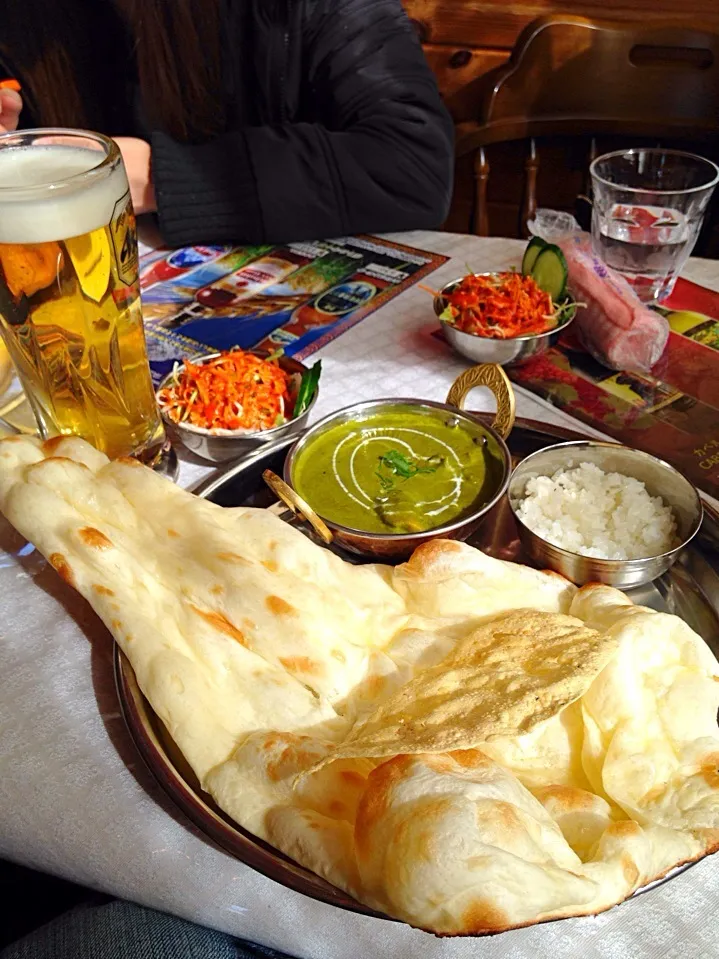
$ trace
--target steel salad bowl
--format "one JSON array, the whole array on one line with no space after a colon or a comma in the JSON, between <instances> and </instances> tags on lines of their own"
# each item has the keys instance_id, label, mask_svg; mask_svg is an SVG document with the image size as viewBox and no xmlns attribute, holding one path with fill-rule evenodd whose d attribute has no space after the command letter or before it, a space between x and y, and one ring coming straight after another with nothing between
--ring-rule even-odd
<instances>
[{"instance_id":1,"label":"steel salad bowl","mask_svg":"<svg viewBox=\"0 0 719 959\"><path fill-rule=\"evenodd\" d=\"M355 554L387 560L406 559L419 545L438 538L465 539L475 531L486 515L505 493L511 472L511 457L505 442L514 421L514 394L506 376L498 366L484 365L465 371L454 384L445 403L409 398L389 398L357 403L330 414L312 426L291 448L284 465L284 482L277 483L277 477L266 477L269 484L293 511L303 516L325 540ZM452 521L424 531L411 533L369 532L342 526L323 516L321 502L305 503L295 492L293 486L293 470L299 454L321 434L341 422L360 422L377 412L398 408L411 409L433 417L439 415L449 422L469 431L486 447L488 468L483 483L476 492L481 504ZM463 409L465 398L474 386L488 386L494 394L497 402L497 414L491 428Z\"/></svg>"},{"instance_id":2,"label":"steel salad bowl","mask_svg":"<svg viewBox=\"0 0 719 959\"><path fill-rule=\"evenodd\" d=\"M440 319L442 331L449 344L461 355L475 363L494 363L502 366L519 365L547 351L559 338L572 322L576 314L576 305L574 310L567 313L565 318L559 326L543 333L502 339L486 337L460 330L451 323ZM434 300L434 309L438 319L448 304L447 295L453 292L466 277L462 277L452 281L444 286ZM475 276L495 276L498 272L486 272Z\"/></svg>"},{"instance_id":3,"label":"steel salad bowl","mask_svg":"<svg viewBox=\"0 0 719 959\"><path fill-rule=\"evenodd\" d=\"M271 429L253 432L243 431L224 431L220 433L186 423L176 423L160 408L166 431L173 443L181 443L189 450L198 456L215 463L226 462L236 459L267 443L299 433L306 427L309 414L316 401L319 391L319 385L306 410L298 417ZM279 356L278 365L289 374L301 376L308 368L300 362L290 357ZM196 358L192 362L196 364L206 363L220 355L219 351ZM177 371L172 371L160 384L157 393L170 385ZM271 354L264 351L244 351L265 359Z\"/></svg>"},{"instance_id":4,"label":"steel salad bowl","mask_svg":"<svg viewBox=\"0 0 719 959\"><path fill-rule=\"evenodd\" d=\"M523 547L532 560L540 566L554 570L578 585L597 582L623 589L627 589L648 583L667 571L698 532L702 523L703 509L700 497L694 486L673 467L652 455L618 444L595 441L576 441L555 445L528 456L514 471L508 487L508 498ZM677 526L677 543L669 550L659 555L627 560L614 560L583 556L552 544L528 528L516 514L529 479L538 476L550 476L559 470L575 467L585 462L594 464L606 472L616 472L639 480L644 483L650 495L660 497L673 511Z\"/></svg>"}]
</instances>

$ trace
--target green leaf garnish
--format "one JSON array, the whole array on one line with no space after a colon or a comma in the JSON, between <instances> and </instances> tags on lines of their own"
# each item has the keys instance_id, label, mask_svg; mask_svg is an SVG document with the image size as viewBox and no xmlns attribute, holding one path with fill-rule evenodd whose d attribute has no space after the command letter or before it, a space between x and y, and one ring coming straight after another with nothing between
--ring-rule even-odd
<instances>
[{"instance_id":1,"label":"green leaf garnish","mask_svg":"<svg viewBox=\"0 0 719 959\"><path fill-rule=\"evenodd\" d=\"M440 321L446 322L451 324L454 323L456 316L456 311L454 307L450 304L448 304L439 316Z\"/></svg>"},{"instance_id":2,"label":"green leaf garnish","mask_svg":"<svg viewBox=\"0 0 719 959\"><path fill-rule=\"evenodd\" d=\"M298 391L293 413L293 418L300 416L309 406L316 392L320 377L321 371L321 360L318 360L312 367L303 373Z\"/></svg>"},{"instance_id":3,"label":"green leaf garnish","mask_svg":"<svg viewBox=\"0 0 719 959\"><path fill-rule=\"evenodd\" d=\"M396 450L391 450L379 457L379 467L375 474L379 479L383 490L390 490L394 485L394 477L407 480L417 475L434 473L441 466L441 461L433 465L426 465L430 461L425 461L425 465L419 465L417 462Z\"/></svg>"},{"instance_id":4,"label":"green leaf garnish","mask_svg":"<svg viewBox=\"0 0 719 959\"><path fill-rule=\"evenodd\" d=\"M409 478L417 472L419 468L407 457L398 451L394 450L390 450L380 458L380 463L402 478Z\"/></svg>"}]
</instances>

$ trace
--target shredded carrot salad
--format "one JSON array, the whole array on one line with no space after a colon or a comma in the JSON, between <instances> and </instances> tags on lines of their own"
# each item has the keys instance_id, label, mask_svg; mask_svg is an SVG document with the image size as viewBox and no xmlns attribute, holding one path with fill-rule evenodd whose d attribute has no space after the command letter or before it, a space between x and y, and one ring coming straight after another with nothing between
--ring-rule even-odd
<instances>
[{"instance_id":1,"label":"shredded carrot salad","mask_svg":"<svg viewBox=\"0 0 719 959\"><path fill-rule=\"evenodd\" d=\"M158 402L164 413L177 423L188 423L211 430L266 430L282 424L290 417L293 404L291 393L291 377L275 362L239 350L220 353L216 358L199 365L186 360L184 365L176 370L174 382L157 392Z\"/></svg>"},{"instance_id":2,"label":"shredded carrot salad","mask_svg":"<svg viewBox=\"0 0 719 959\"><path fill-rule=\"evenodd\" d=\"M513 272L507 272L483 276L467 275L453 292L446 294L447 307L441 318L465 332L493 338L507 338L543 333L555 327L558 321L557 310L550 295L541 290L532 277Z\"/></svg>"}]
</instances>

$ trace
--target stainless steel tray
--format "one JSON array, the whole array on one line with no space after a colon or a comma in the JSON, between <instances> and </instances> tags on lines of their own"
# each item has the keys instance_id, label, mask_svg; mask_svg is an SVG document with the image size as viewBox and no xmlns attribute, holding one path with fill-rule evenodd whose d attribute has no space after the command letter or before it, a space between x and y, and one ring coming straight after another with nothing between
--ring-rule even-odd
<instances>
[{"instance_id":1,"label":"stainless steel tray","mask_svg":"<svg viewBox=\"0 0 719 959\"><path fill-rule=\"evenodd\" d=\"M116 645L115 658L116 681L123 715L139 751L162 787L195 825L227 852L286 887L338 907L386 919L296 863L234 823L200 787L198 781L138 687L132 667ZM635 603L678 615L702 636L714 653L719 656L719 576L717 570L719 535L719 514L707 503L702 532L667 574L647 585L628 592ZM260 449L202 482L194 491L199 495L225 507L245 506L270 507L276 500L262 479L262 471L269 468L281 475L285 457L293 439ZM524 561L514 522L505 497L486 518L469 542L491 555L505 560ZM586 438L586 434L549 426L532 420L518 419L507 444L516 460L558 441ZM692 864L679 867L633 894L637 895L669 880ZM337 550L347 560L357 564L363 560ZM309 536L313 535L305 525L298 525Z\"/></svg>"}]
</instances>

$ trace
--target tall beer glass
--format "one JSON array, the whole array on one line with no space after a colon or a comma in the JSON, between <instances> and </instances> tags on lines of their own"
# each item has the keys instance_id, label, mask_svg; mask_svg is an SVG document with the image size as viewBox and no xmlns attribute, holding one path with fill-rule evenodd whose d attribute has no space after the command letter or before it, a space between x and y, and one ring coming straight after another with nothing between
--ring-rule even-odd
<instances>
[{"instance_id":1,"label":"tall beer glass","mask_svg":"<svg viewBox=\"0 0 719 959\"><path fill-rule=\"evenodd\" d=\"M113 140L97 134L63 129L43 129L0 135L0 329L44 438L59 434L77 434L111 457L131 454L152 463L163 446L164 432L155 399L147 356L139 292L136 227L127 178L119 150Z\"/></svg>"}]
</instances>

